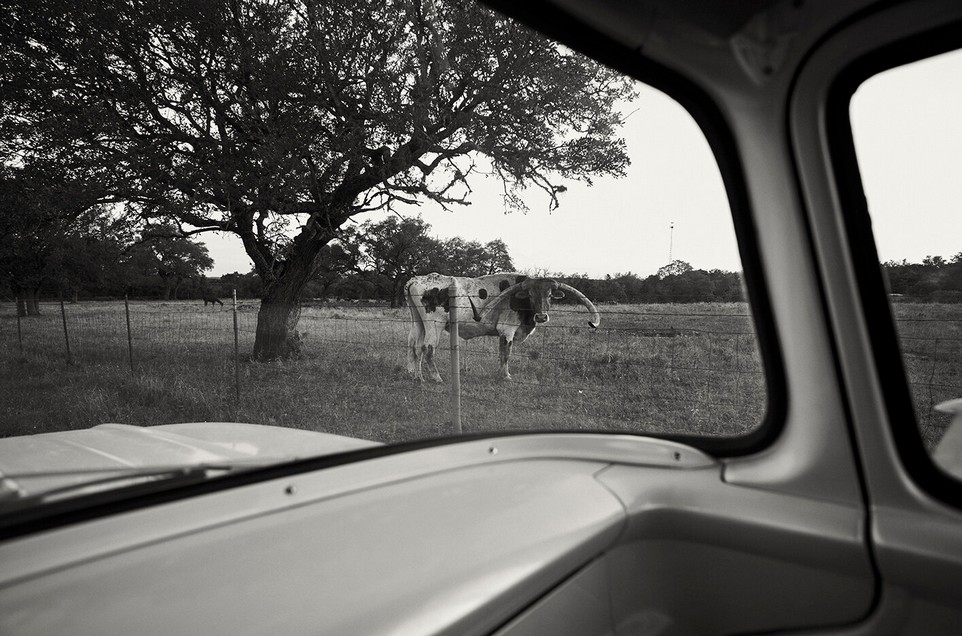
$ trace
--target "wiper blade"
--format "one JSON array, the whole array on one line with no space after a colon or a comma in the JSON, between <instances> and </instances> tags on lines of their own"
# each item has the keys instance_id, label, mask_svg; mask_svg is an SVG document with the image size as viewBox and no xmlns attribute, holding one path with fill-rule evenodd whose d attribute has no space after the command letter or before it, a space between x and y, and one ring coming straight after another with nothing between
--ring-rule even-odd
<instances>
[{"instance_id":1,"label":"wiper blade","mask_svg":"<svg viewBox=\"0 0 962 636\"><path fill-rule=\"evenodd\" d=\"M0 475L4 490L0 490L0 512L58 499L87 490L98 492L110 489L109 484L127 481L132 485L150 482L169 482L173 485L206 480L214 473L227 473L250 469L285 461L285 458L257 458L250 461L239 461L207 463L184 465L166 465L135 467L109 467L26 472ZM30 492L21 487L18 482L31 479L83 476L84 475L103 475L97 478L85 479L35 492Z\"/></svg>"}]
</instances>

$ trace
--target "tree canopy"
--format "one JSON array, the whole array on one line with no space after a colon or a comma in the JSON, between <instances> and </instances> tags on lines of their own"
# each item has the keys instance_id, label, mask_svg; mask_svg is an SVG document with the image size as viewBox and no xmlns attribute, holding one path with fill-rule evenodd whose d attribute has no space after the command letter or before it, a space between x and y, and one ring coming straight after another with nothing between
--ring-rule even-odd
<instances>
[{"instance_id":1,"label":"tree canopy","mask_svg":"<svg viewBox=\"0 0 962 636\"><path fill-rule=\"evenodd\" d=\"M129 227L108 213L101 194L57 172L56 167L42 162L34 162L20 167L0 166L0 260L0 280L10 287L18 300L18 311L22 314L38 314L37 294L43 285L55 285L62 297L77 289L84 281L109 277L109 270L119 257L122 241L129 237Z\"/></svg>"},{"instance_id":2,"label":"tree canopy","mask_svg":"<svg viewBox=\"0 0 962 636\"><path fill-rule=\"evenodd\" d=\"M178 290L185 281L198 278L213 267L214 263L206 247L191 240L178 235L171 226L149 227L135 244L127 251L125 262L131 274L137 278L150 280L155 277L162 282L164 300L176 299Z\"/></svg>"}]
</instances>

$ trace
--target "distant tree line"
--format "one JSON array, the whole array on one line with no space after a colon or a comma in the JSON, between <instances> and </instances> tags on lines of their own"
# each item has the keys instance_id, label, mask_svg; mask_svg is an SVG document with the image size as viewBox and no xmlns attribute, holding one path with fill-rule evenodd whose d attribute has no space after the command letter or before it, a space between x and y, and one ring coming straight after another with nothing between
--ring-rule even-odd
<instances>
[{"instance_id":1,"label":"distant tree line","mask_svg":"<svg viewBox=\"0 0 962 636\"><path fill-rule=\"evenodd\" d=\"M78 183L54 178L35 169L17 171L0 166L0 278L0 282L17 301L20 315L38 314L41 295L72 300L82 297L114 297L129 295L141 297L178 298L187 293L202 293L202 274L214 266L205 246L183 236L171 224L135 223L130 217L116 214L113 209L117 204Z\"/></svg>"},{"instance_id":2,"label":"distant tree line","mask_svg":"<svg viewBox=\"0 0 962 636\"><path fill-rule=\"evenodd\" d=\"M21 315L39 314L38 300L42 297L64 299L133 297L171 300L230 296L235 289L241 298L261 298L264 292L263 279L254 272L234 273L215 278L203 276L214 265L206 247L167 225L145 225L137 232L121 224L101 205L73 215L64 214L62 206L33 207L35 214L0 215L0 230L6 239L0 244L0 281L17 301ZM442 241L429 235L430 226L419 218L405 219L390 217L380 222L368 222L341 232L340 238L323 248L306 289L305 298L336 297L351 299L381 299L398 306L402 301L403 284L415 274L436 271L471 277L514 268L505 243L497 239L484 244L456 237ZM18 201L13 182L0 180L0 194L12 208Z\"/></svg>"},{"instance_id":3,"label":"distant tree line","mask_svg":"<svg viewBox=\"0 0 962 636\"><path fill-rule=\"evenodd\" d=\"M740 302L744 297L741 274L719 270L698 270L683 261L677 261L646 278L630 273L608 275L603 278L592 278L584 274L553 273L551 277L574 286L596 303L643 303ZM346 300L373 299L398 306L404 299L394 291L394 279L373 269L314 279L308 287L310 298L330 298ZM451 275L476 276L514 269L507 260L504 267L487 268L457 258L458 248L479 249L484 250L486 246L453 238L446 245L454 249L446 255L442 252L437 259L424 259L424 265L409 275L416 275L435 271ZM211 285L219 286L225 296L234 288L241 297L257 297L259 292L257 275L233 273L211 281ZM410 276L401 278L402 285ZM681 270L668 274L671 269Z\"/></svg>"},{"instance_id":4,"label":"distant tree line","mask_svg":"<svg viewBox=\"0 0 962 636\"><path fill-rule=\"evenodd\" d=\"M206 247L167 224L142 224L136 228L111 212L107 203L80 207L75 214L65 214L64 200L45 202L21 182L0 179L0 205L15 206L32 214L0 215L0 281L17 300L21 315L37 314L40 296L68 300L106 298L200 299L206 296L228 297L235 291L241 299L262 298L264 281L255 271L212 277L203 275L214 266ZM395 306L403 305L403 284L414 275L436 272L459 276L477 276L516 269L505 243L499 239L483 243L459 238L441 239L431 236L431 226L419 218L390 217L347 227L321 251L304 294L303 299L377 300ZM688 262L676 260L644 278L628 271L594 279L584 274L555 273L551 276L576 287L597 303L739 302L745 298L741 274L735 272L694 269ZM962 302L962 252L949 259L931 255L919 263L889 261L883 264L891 293L912 300L927 302ZM36 197L29 205L23 205L25 197ZM72 193L63 191L59 196L70 197Z\"/></svg>"},{"instance_id":5,"label":"distant tree line","mask_svg":"<svg viewBox=\"0 0 962 636\"><path fill-rule=\"evenodd\" d=\"M947 261L942 256L926 256L921 263L910 263L905 260L899 261L890 261L883 263L883 269L886 275L890 293L899 296L904 300L923 302L958 303L962 301L962 251Z\"/></svg>"},{"instance_id":6,"label":"distant tree line","mask_svg":"<svg viewBox=\"0 0 962 636\"><path fill-rule=\"evenodd\" d=\"M32 206L33 215L0 215L6 240L0 246L0 280L18 301L21 315L39 313L39 297L71 300L97 298L201 299L206 296L228 297L235 291L241 299L262 298L264 281L256 272L236 272L218 277L203 275L214 266L206 247L168 225L144 225L137 230L117 222L117 216L108 213L104 203L72 216L62 213L63 205ZM471 277L516 269L505 243L499 239L483 243L460 238L440 239L431 236L431 226L418 217L406 219L394 216L349 227L321 251L302 298L372 299L398 306L403 304L403 286L412 276L432 272ZM630 272L593 280L586 275L553 275L581 290L596 302L631 303L654 302L725 302L743 299L739 274L717 270L697 270L684 261L675 261L645 279ZM25 193L15 191L13 183L0 181L9 206Z\"/></svg>"},{"instance_id":7,"label":"distant tree line","mask_svg":"<svg viewBox=\"0 0 962 636\"><path fill-rule=\"evenodd\" d=\"M493 240L483 244L458 237L442 240L430 236L430 225L419 218L404 219L397 217L391 217L379 222L369 222L343 230L338 239L323 248L315 265L314 274L306 285L303 298L375 299L390 303L394 307L403 305L403 285L413 276L434 271L459 276L476 276L515 269L506 245L502 240ZM208 286L225 296L235 289L240 297L260 298L264 285L254 271L247 274L233 273L217 279L209 279Z\"/></svg>"},{"instance_id":8,"label":"distant tree line","mask_svg":"<svg viewBox=\"0 0 962 636\"><path fill-rule=\"evenodd\" d=\"M602 279L591 279L585 275L560 277L563 281L579 289L595 302L606 303L682 303L705 302L737 302L745 299L741 274L717 269L707 270L695 269L684 261L676 260L663 267L656 273L643 278L631 273L610 275Z\"/></svg>"}]
</instances>

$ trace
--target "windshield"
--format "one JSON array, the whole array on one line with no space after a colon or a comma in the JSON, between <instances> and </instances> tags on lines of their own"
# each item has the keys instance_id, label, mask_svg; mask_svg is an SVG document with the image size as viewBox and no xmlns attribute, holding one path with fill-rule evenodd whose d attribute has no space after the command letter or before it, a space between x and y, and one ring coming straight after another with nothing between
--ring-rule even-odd
<instances>
[{"instance_id":1,"label":"windshield","mask_svg":"<svg viewBox=\"0 0 962 636\"><path fill-rule=\"evenodd\" d=\"M768 409L768 392L728 199L713 152L693 118L671 98L474 3L425 0L278 3L261 0L199 3L176 0L153 6L107 2L77 7L22 2L2 20L0 140L0 285L0 351L3 357L0 454L5 499L26 498L46 489L64 496L184 474L214 476L240 465L280 462L420 439L512 431L598 431L704 439L739 438L758 429Z\"/></svg>"}]
</instances>

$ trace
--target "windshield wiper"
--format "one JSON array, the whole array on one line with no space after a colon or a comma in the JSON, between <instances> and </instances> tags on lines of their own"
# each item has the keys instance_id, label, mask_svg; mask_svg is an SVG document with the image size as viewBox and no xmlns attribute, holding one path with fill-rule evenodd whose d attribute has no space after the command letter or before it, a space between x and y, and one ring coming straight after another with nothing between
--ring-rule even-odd
<instances>
[{"instance_id":1,"label":"windshield wiper","mask_svg":"<svg viewBox=\"0 0 962 636\"><path fill-rule=\"evenodd\" d=\"M129 486L151 482L162 482L171 486L206 480L215 474L223 474L256 468L284 461L286 458L259 458L249 461L216 462L186 465L168 465L158 466L87 468L82 469L41 471L0 475L0 513L60 499L91 489L95 492L114 490L108 485L130 480ZM102 475L95 478L82 480L35 492L22 488L23 480L78 476L84 475ZM116 488L120 491L126 487L122 485Z\"/></svg>"}]
</instances>

